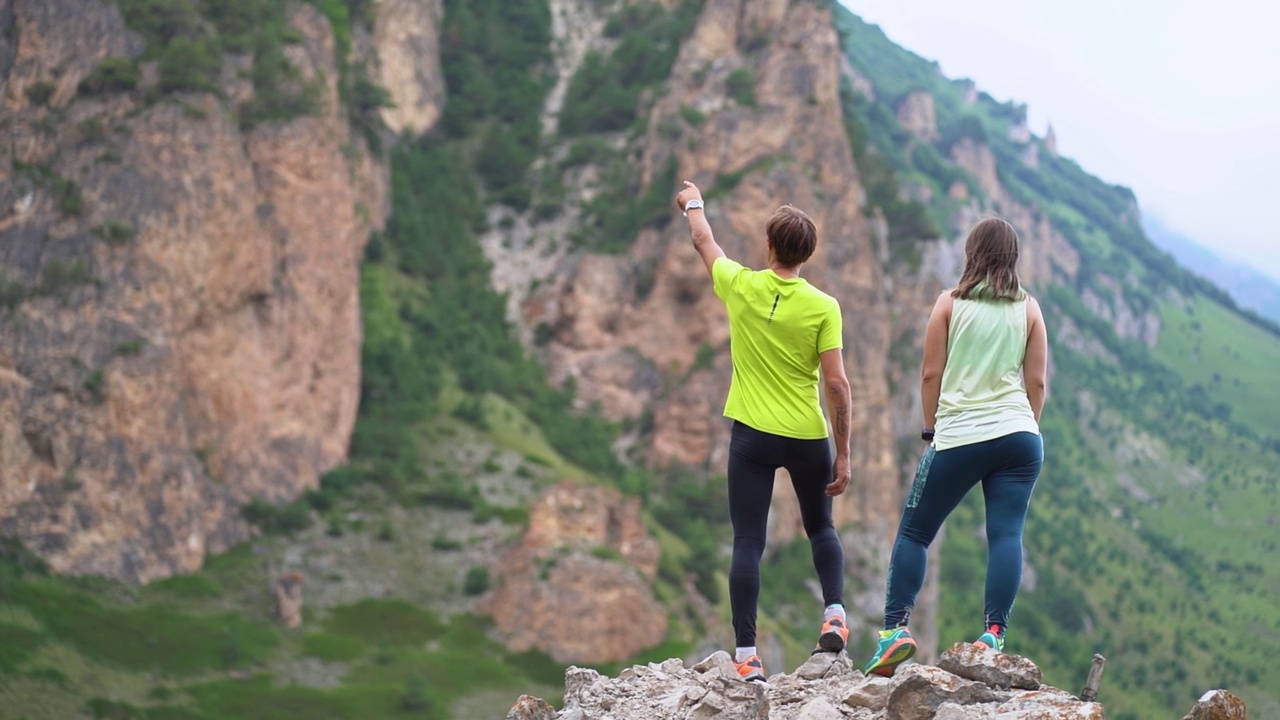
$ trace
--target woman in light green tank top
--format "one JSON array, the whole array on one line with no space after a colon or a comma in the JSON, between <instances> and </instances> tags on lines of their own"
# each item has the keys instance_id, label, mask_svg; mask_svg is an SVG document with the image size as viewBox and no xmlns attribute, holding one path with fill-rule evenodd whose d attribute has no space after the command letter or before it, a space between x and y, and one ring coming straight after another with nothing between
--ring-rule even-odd
<instances>
[{"instance_id":1,"label":"woman in light green tank top","mask_svg":"<svg viewBox=\"0 0 1280 720\"><path fill-rule=\"evenodd\" d=\"M980 481L986 505L988 554L983 631L974 644L1000 651L1021 577L1023 532L1028 506L1044 457L1038 424L1046 393L1047 335L1039 304L1022 289L1016 270L1019 243L1015 228L1002 218L990 217L977 223L966 238L966 267L957 287L938 296L926 329L921 388L924 424L921 438L931 443L921 460L904 509L889 568L884 625L877 650L864 672L888 676L916 650L906 623L925 577L927 550L948 515Z\"/></svg>"}]
</instances>

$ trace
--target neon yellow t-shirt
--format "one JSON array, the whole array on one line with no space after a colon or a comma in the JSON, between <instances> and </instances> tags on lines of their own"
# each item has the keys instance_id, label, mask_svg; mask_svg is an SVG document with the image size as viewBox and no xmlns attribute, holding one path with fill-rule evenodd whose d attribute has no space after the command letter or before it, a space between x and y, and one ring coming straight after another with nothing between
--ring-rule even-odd
<instances>
[{"instance_id":1,"label":"neon yellow t-shirt","mask_svg":"<svg viewBox=\"0 0 1280 720\"><path fill-rule=\"evenodd\" d=\"M725 304L729 316L733 373L724 415L763 432L798 439L822 439L828 437L827 422L819 404L819 353L842 347L842 320L838 302L801 278L783 279L770 270L755 271L723 256L712 265L714 291Z\"/></svg>"}]
</instances>

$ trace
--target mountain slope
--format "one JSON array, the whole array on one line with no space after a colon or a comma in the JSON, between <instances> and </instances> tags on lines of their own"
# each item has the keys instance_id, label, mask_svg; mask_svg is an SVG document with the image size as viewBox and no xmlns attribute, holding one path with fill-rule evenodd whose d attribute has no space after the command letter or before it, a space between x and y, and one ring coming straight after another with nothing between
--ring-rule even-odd
<instances>
[{"instance_id":1,"label":"mountain slope","mask_svg":"<svg viewBox=\"0 0 1280 720\"><path fill-rule=\"evenodd\" d=\"M1045 413L1046 466L1027 527L1027 576L1011 630L1011 643L1044 664L1048 680L1069 687L1082 684L1089 654L1100 651L1110 659L1105 697L1111 717L1155 718L1172 714L1205 686L1232 686L1264 713L1277 706L1267 656L1277 648L1280 617L1266 599L1280 576L1265 550L1275 519L1278 496L1269 470L1280 447L1265 414L1280 394L1261 369L1275 365L1280 339L1267 324L1241 315L1224 292L1178 266L1145 239L1131 192L1099 182L1026 131L1022 108L997 102L965 81L950 81L937 74L935 65L892 45L879 29L836 9L851 64L865 84L852 103L870 141L911 185L934 188L931 210L945 216L948 200L937 196L957 179L947 157L970 175L957 180L980 189L984 206L1014 219L1033 262L1045 219L1050 232L1063 235L1078 258L1058 250L1049 258L1052 274L1029 277L1049 319L1054 362L1051 399ZM981 504L972 498L951 522L941 559L943 604L942 635L963 638L979 630L967 619L977 614L985 556L980 536ZM932 98L934 134L904 128L923 93ZM1227 637L1212 643L1196 642L1205 625L1254 628L1248 641Z\"/></svg>"},{"instance_id":2,"label":"mountain slope","mask_svg":"<svg viewBox=\"0 0 1280 720\"><path fill-rule=\"evenodd\" d=\"M1208 248L1187 236L1168 227L1156 217L1148 215L1143 217L1143 228L1154 243L1173 255L1184 266L1190 268L1225 289L1240 306L1254 311L1276 323L1280 323L1280 281L1257 271L1244 263L1224 260Z\"/></svg>"}]
</instances>

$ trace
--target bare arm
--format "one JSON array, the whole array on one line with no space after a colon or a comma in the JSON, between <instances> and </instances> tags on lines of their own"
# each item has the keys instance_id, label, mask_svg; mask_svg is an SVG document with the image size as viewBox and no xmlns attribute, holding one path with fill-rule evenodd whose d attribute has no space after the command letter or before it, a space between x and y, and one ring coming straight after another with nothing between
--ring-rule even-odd
<instances>
[{"instance_id":1,"label":"bare arm","mask_svg":"<svg viewBox=\"0 0 1280 720\"><path fill-rule=\"evenodd\" d=\"M1028 336L1023 365L1023 376L1027 394L1036 422L1039 423L1047 392L1048 341L1044 318L1038 302L1033 298L1029 298L1027 305Z\"/></svg>"},{"instance_id":2,"label":"bare arm","mask_svg":"<svg viewBox=\"0 0 1280 720\"><path fill-rule=\"evenodd\" d=\"M820 364L825 385L826 397L835 443L836 456L833 467L833 479L826 489L826 495L837 496L843 493L849 484L851 476L850 453L851 423L852 417L850 385L846 375L841 349L837 348L820 353Z\"/></svg>"},{"instance_id":3,"label":"bare arm","mask_svg":"<svg viewBox=\"0 0 1280 720\"><path fill-rule=\"evenodd\" d=\"M716 243L710 226L705 216L704 209L696 208L686 211L691 238L695 248L701 257L707 270L710 274L716 258L725 257L723 249ZM689 201L696 199L701 201L701 192L692 182L684 181L684 187L677 196L676 203L679 209L684 212Z\"/></svg>"},{"instance_id":4,"label":"bare arm","mask_svg":"<svg viewBox=\"0 0 1280 720\"><path fill-rule=\"evenodd\" d=\"M926 330L922 368L921 393L923 416L923 428L930 430L935 429L937 412L940 399L942 376L946 366L948 346L948 333L953 303L950 291L946 291L939 296L931 313Z\"/></svg>"}]
</instances>

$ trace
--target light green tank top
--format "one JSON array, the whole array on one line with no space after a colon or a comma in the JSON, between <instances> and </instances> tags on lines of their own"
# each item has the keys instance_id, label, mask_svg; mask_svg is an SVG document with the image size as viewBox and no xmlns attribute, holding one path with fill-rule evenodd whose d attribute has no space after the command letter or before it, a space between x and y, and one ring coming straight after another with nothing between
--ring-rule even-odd
<instances>
[{"instance_id":1,"label":"light green tank top","mask_svg":"<svg viewBox=\"0 0 1280 720\"><path fill-rule=\"evenodd\" d=\"M934 443L935 449L940 450L991 440L1016 432L1040 433L1025 390L1021 372L1028 336L1026 299L1012 301L954 299L948 333L947 362L943 372Z\"/></svg>"}]
</instances>

